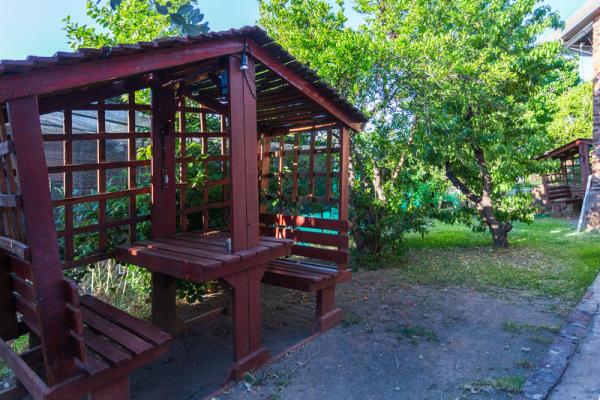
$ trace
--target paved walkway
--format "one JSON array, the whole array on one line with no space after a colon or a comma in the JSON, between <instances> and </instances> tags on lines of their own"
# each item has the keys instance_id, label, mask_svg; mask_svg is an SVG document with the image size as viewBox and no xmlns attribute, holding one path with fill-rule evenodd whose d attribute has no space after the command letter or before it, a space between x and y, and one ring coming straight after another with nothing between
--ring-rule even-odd
<instances>
[{"instance_id":1,"label":"paved walkway","mask_svg":"<svg viewBox=\"0 0 600 400\"><path fill-rule=\"evenodd\" d=\"M600 312L596 311L591 330L588 335L579 345L578 349L569 362L569 365L562 378L549 396L549 400L600 400L600 375L598 372L600 369ZM596 279L593 297L597 304L600 304L600 279Z\"/></svg>"}]
</instances>

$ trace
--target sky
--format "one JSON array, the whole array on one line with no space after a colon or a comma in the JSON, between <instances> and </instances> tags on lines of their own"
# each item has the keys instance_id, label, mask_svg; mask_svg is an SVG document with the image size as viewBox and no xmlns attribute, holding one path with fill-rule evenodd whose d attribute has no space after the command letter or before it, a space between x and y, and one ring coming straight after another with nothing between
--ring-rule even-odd
<instances>
[{"instance_id":1,"label":"sky","mask_svg":"<svg viewBox=\"0 0 600 400\"><path fill-rule=\"evenodd\" d=\"M70 50L67 44L62 19L69 14L76 21L85 23L90 21L85 14L85 0L0 0L0 59L22 59L29 55L48 56L58 51L65 51ZM216 31L240 27L246 25L253 25L258 17L258 6L256 0L200 0L199 5L206 17L212 30ZM559 11L563 19L567 18L586 1L584 0L546 0L547 4ZM358 24L359 18L355 15L350 15L350 24ZM582 66L584 76L588 75L585 61Z\"/></svg>"}]
</instances>

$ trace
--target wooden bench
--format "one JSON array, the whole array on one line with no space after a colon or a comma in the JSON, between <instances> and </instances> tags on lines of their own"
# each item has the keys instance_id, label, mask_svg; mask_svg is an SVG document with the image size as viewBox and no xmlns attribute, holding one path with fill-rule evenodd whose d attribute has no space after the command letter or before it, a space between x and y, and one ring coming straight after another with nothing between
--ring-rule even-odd
<instances>
[{"instance_id":1,"label":"wooden bench","mask_svg":"<svg viewBox=\"0 0 600 400\"><path fill-rule=\"evenodd\" d=\"M41 338L47 335L44 316L38 311L39 300L36 296L36 283L28 262L12 256L3 256L0 265L0 289L5 290L2 299L6 300L7 288L14 305L14 318L4 316L3 324L15 326L13 330L4 329L0 343L0 356L14 372L19 381L35 400L50 399L80 399L89 393L92 400L129 400L129 376L132 371L162 355L167 349L172 337L148 322L136 318L89 295L85 295L80 298L74 282L64 279L62 299L44 299L67 309L69 324L62 327L63 332L54 332L55 335L67 334L71 338L69 348L51 349ZM72 359L75 367L71 375L62 379L53 379L48 360L56 352ZM9 341L26 333L30 333L30 349L21 354L15 353ZM0 395L0 399L11 396L10 391ZM9 302L3 301L4 306ZM19 387L11 390L18 391Z\"/></svg>"},{"instance_id":2,"label":"wooden bench","mask_svg":"<svg viewBox=\"0 0 600 400\"><path fill-rule=\"evenodd\" d=\"M349 255L348 250L348 221L283 215L261 214L260 218L262 234L279 238L285 238L294 240L291 258L281 258L270 263L261 282L304 292L316 293L317 298L316 315L316 330L325 331L339 323L343 317L343 311L335 305L335 285L351 280L351 272L346 269Z\"/></svg>"}]
</instances>

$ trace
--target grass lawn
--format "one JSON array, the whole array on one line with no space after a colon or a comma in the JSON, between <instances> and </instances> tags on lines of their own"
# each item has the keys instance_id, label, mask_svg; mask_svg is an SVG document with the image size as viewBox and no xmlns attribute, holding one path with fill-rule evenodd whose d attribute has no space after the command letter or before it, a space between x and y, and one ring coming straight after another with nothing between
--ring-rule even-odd
<instances>
[{"instance_id":1,"label":"grass lawn","mask_svg":"<svg viewBox=\"0 0 600 400\"><path fill-rule=\"evenodd\" d=\"M493 288L524 289L539 295L558 297L567 300L579 300L600 270L600 235L585 233L577 234L572 223L565 220L549 218L538 218L531 224L516 224L509 236L510 249L496 249L492 247L490 233L476 233L463 225L454 225L436 224L425 237L415 234L408 235L407 240L408 253L402 262L395 269L401 276L412 282L442 286L457 285L482 290Z\"/></svg>"}]
</instances>

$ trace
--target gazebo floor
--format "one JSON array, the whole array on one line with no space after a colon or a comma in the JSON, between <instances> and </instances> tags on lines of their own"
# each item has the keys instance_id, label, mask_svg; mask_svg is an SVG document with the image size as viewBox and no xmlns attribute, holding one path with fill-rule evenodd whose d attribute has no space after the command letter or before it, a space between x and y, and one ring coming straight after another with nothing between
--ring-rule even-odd
<instances>
[{"instance_id":1,"label":"gazebo floor","mask_svg":"<svg viewBox=\"0 0 600 400\"><path fill-rule=\"evenodd\" d=\"M220 388L232 362L233 326L231 317L223 315L207 322L194 324L184 333L177 336L172 342L169 353L161 359L140 369L131 376L131 393L133 399L156 400L168 399L177 400L191 400L201 399ZM263 285L263 342L272 355L276 355L311 335L314 327L314 296L294 291ZM182 313L187 314L189 310L185 309Z\"/></svg>"}]
</instances>

